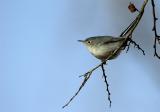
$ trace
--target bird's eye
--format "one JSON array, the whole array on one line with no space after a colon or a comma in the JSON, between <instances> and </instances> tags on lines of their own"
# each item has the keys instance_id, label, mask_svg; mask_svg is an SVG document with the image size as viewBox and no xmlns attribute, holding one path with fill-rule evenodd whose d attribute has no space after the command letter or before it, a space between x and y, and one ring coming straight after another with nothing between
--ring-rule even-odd
<instances>
[{"instance_id":1,"label":"bird's eye","mask_svg":"<svg viewBox=\"0 0 160 112\"><path fill-rule=\"evenodd\" d=\"M89 44L92 42L90 41L86 42Z\"/></svg>"}]
</instances>

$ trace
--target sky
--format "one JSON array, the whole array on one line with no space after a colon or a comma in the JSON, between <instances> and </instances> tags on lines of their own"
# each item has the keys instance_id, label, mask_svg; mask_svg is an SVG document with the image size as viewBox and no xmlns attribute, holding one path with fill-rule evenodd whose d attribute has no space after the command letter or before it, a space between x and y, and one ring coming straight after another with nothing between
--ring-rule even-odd
<instances>
[{"instance_id":1,"label":"sky","mask_svg":"<svg viewBox=\"0 0 160 112\"><path fill-rule=\"evenodd\" d=\"M83 79L78 77L101 62L93 57L82 44L77 42L77 40L84 39L91 36L104 35L118 36L131 22L138 13L131 14L127 8L130 1L126 0L81 0L79 1L73 0L2 0L0 2L0 54L0 112L107 112L160 112L160 62L157 58L153 57L153 46L154 36L152 30L152 13L150 1L147 6L143 18L133 34L133 39L144 49L146 54L145 56L139 51L132 46L128 53L122 52L120 56L117 59L109 61L105 67L108 78L109 86L111 92L112 108L109 108L109 103L107 99L107 95L105 85L102 77L102 73L101 69L96 70L90 79L80 93L67 108L62 109L62 107L76 91L80 85ZM139 10L144 0L139 1L133 0L133 2ZM160 13L158 11L156 16L160 17ZM160 7L157 4L157 12ZM155 2L158 4L159 0Z\"/></svg>"}]
</instances>

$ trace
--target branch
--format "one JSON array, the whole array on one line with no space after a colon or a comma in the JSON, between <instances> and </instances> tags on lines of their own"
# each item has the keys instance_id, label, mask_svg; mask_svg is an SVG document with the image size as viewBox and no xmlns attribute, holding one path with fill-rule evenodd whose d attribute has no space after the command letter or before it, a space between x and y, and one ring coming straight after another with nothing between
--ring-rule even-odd
<instances>
[{"instance_id":1,"label":"branch","mask_svg":"<svg viewBox=\"0 0 160 112\"><path fill-rule=\"evenodd\" d=\"M125 46L127 47L126 54L129 50L130 44L133 44L134 46L135 47L143 53L144 56L145 54L145 53L143 49L134 41L130 38L127 40L129 41L127 45Z\"/></svg>"},{"instance_id":2,"label":"branch","mask_svg":"<svg viewBox=\"0 0 160 112\"><path fill-rule=\"evenodd\" d=\"M75 96L70 97L72 98L61 108L64 108L69 105L72 100L77 96L80 91L84 86L87 81L90 77L92 73L87 73L88 75L87 74L83 81L77 92L73 95Z\"/></svg>"},{"instance_id":3,"label":"branch","mask_svg":"<svg viewBox=\"0 0 160 112\"><path fill-rule=\"evenodd\" d=\"M111 107L111 103L112 103L110 96L111 94L109 90L109 85L107 81L107 75L105 73L104 64L101 65L101 66L103 74L105 85L106 83L106 90L108 94L108 100L110 104L109 106Z\"/></svg>"},{"instance_id":4,"label":"branch","mask_svg":"<svg viewBox=\"0 0 160 112\"><path fill-rule=\"evenodd\" d=\"M158 19L156 16L155 9L155 5L154 0L151 0L152 7L153 19L153 27L152 31L154 31L155 38L153 47L154 49L154 56L156 56L159 60L160 58L160 56L157 52L157 41L160 45L160 37L157 33L157 30L156 23Z\"/></svg>"},{"instance_id":5,"label":"branch","mask_svg":"<svg viewBox=\"0 0 160 112\"><path fill-rule=\"evenodd\" d=\"M84 79L81 85L78 90L70 99L62 108L64 108L69 105L71 101L75 98L84 86L92 74L93 70L94 71L101 66L103 66L101 65L105 63L101 63L95 67L87 72L83 75L79 76L80 77L84 76Z\"/></svg>"}]
</instances>

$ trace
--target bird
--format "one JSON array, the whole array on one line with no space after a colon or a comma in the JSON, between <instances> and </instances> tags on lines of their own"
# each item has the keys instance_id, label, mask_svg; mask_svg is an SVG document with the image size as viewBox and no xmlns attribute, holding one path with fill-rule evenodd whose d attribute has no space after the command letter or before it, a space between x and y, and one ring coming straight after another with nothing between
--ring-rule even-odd
<instances>
[{"instance_id":1,"label":"bird","mask_svg":"<svg viewBox=\"0 0 160 112\"><path fill-rule=\"evenodd\" d=\"M95 37L90 37L84 40L78 40L78 41L83 43L87 48L91 54L102 61L105 61L108 57L109 56L117 49L122 45L125 40L125 38L122 38L110 36L93 36ZM109 58L109 60L114 59L118 56L123 48L120 48L122 49L116 52L118 53L116 53Z\"/></svg>"}]
</instances>

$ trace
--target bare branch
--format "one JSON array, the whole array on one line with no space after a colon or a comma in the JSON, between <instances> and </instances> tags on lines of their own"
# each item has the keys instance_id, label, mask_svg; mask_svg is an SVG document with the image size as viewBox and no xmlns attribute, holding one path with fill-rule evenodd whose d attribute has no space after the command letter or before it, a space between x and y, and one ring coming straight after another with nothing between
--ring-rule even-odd
<instances>
[{"instance_id":1,"label":"bare branch","mask_svg":"<svg viewBox=\"0 0 160 112\"><path fill-rule=\"evenodd\" d=\"M72 98L61 108L64 108L69 105L72 100L77 96L80 91L84 86L87 81L90 77L92 73L93 72L91 72L85 73L88 75L85 75L85 77L81 85L78 90L74 95L75 96L70 97Z\"/></svg>"},{"instance_id":2,"label":"bare branch","mask_svg":"<svg viewBox=\"0 0 160 112\"><path fill-rule=\"evenodd\" d=\"M129 45L127 45L128 47L127 51L128 51L130 43L135 45L133 46L139 49L138 50L142 51L143 55L145 55L145 53L143 49L134 41L130 38L129 38L128 42L129 40Z\"/></svg>"},{"instance_id":3,"label":"bare branch","mask_svg":"<svg viewBox=\"0 0 160 112\"><path fill-rule=\"evenodd\" d=\"M62 108L64 108L69 105L71 101L75 98L84 86L92 74L93 70L94 71L101 66L102 66L103 63L101 63L95 67L94 68L90 70L86 73L85 74L80 76L80 77L84 76L84 79L81 85L78 90L70 99Z\"/></svg>"},{"instance_id":4,"label":"bare branch","mask_svg":"<svg viewBox=\"0 0 160 112\"><path fill-rule=\"evenodd\" d=\"M153 21L153 27L152 31L154 31L154 34L155 36L153 48L154 48L154 56L156 56L159 60L160 58L160 56L157 52L157 41L160 45L160 35L157 34L157 30L156 23L158 19L156 16L155 7L155 5L154 0L151 0L152 7Z\"/></svg>"},{"instance_id":5,"label":"bare branch","mask_svg":"<svg viewBox=\"0 0 160 112\"><path fill-rule=\"evenodd\" d=\"M108 94L108 100L110 104L109 106L111 107L111 103L112 103L110 96L111 94L109 90L109 85L107 81L107 75L105 73L104 64L101 65L101 66L103 74L105 85L106 83L106 90Z\"/></svg>"}]
</instances>

